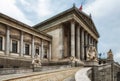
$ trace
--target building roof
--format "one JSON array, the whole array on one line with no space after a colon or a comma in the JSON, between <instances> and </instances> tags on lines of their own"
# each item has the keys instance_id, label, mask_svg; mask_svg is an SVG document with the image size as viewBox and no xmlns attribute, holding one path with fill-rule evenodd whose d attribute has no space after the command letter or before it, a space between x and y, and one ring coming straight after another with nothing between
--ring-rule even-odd
<instances>
[{"instance_id":1,"label":"building roof","mask_svg":"<svg viewBox=\"0 0 120 81\"><path fill-rule=\"evenodd\" d=\"M3 18L4 18L18 24L19 25L29 29L38 33L46 36L51 38L53 37L49 35L39 31L35 29L30 26L19 21L6 15L2 13L0 13L0 17Z\"/></svg>"},{"instance_id":2,"label":"building roof","mask_svg":"<svg viewBox=\"0 0 120 81\"><path fill-rule=\"evenodd\" d=\"M77 7L73 6L73 7L65 11L63 11L63 12L56 15L44 21L37 24L38 25L33 26L33 28L38 29L36 28L41 28L46 25L55 21L55 20L67 15L68 14L73 13L77 15L84 23L85 24L92 30L90 31L93 31L99 38L99 34L92 19L91 16L88 15L82 11L80 11Z\"/></svg>"}]
</instances>

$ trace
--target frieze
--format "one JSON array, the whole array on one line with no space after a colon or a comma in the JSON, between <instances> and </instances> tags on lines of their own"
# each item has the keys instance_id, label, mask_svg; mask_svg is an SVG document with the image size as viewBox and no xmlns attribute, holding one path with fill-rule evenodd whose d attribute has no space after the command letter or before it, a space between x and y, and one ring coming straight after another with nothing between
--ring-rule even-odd
<instances>
[{"instance_id":1,"label":"frieze","mask_svg":"<svg viewBox=\"0 0 120 81\"><path fill-rule=\"evenodd\" d=\"M31 43L32 43L32 41L27 39L24 39L24 42Z\"/></svg>"},{"instance_id":2,"label":"frieze","mask_svg":"<svg viewBox=\"0 0 120 81\"><path fill-rule=\"evenodd\" d=\"M10 38L12 38L20 40L20 36L16 35L10 35Z\"/></svg>"},{"instance_id":3,"label":"frieze","mask_svg":"<svg viewBox=\"0 0 120 81\"><path fill-rule=\"evenodd\" d=\"M36 42L33 44L37 45L41 45L41 43Z\"/></svg>"},{"instance_id":4,"label":"frieze","mask_svg":"<svg viewBox=\"0 0 120 81\"><path fill-rule=\"evenodd\" d=\"M0 30L0 35L6 36L4 35L6 35L5 32L1 31Z\"/></svg>"}]
</instances>

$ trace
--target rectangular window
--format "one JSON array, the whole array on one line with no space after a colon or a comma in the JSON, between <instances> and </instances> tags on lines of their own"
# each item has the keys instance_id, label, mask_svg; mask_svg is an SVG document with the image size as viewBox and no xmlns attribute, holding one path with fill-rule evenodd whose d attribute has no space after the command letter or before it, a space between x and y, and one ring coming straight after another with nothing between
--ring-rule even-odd
<instances>
[{"instance_id":1,"label":"rectangular window","mask_svg":"<svg viewBox=\"0 0 120 81\"><path fill-rule=\"evenodd\" d=\"M12 53L17 53L17 52L18 48L17 50L18 42L19 41L12 40Z\"/></svg>"},{"instance_id":2,"label":"rectangular window","mask_svg":"<svg viewBox=\"0 0 120 81\"><path fill-rule=\"evenodd\" d=\"M44 58L47 58L47 48L44 48Z\"/></svg>"},{"instance_id":3,"label":"rectangular window","mask_svg":"<svg viewBox=\"0 0 120 81\"><path fill-rule=\"evenodd\" d=\"M36 54L39 55L39 47L36 47Z\"/></svg>"},{"instance_id":4,"label":"rectangular window","mask_svg":"<svg viewBox=\"0 0 120 81\"><path fill-rule=\"evenodd\" d=\"M4 38L0 37L0 49L2 52L2 46L3 48L2 44L3 46L2 42L3 44L3 39Z\"/></svg>"},{"instance_id":5,"label":"rectangular window","mask_svg":"<svg viewBox=\"0 0 120 81\"><path fill-rule=\"evenodd\" d=\"M25 55L29 55L29 48L30 48L29 44L25 44Z\"/></svg>"}]
</instances>

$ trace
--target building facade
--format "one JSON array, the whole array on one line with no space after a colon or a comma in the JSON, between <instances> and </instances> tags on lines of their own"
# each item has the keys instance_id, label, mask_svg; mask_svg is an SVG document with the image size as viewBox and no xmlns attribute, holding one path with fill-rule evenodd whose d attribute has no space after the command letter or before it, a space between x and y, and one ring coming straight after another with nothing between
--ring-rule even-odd
<instances>
[{"instance_id":1,"label":"building facade","mask_svg":"<svg viewBox=\"0 0 120 81\"><path fill-rule=\"evenodd\" d=\"M45 60L46 61L52 60L51 59L51 45L52 37L49 35L42 33L38 31L37 31L29 26L22 23L9 17L5 15L0 13L0 67L26 67L30 66L32 58L34 58L35 54L39 54L38 55L40 58Z\"/></svg>"},{"instance_id":2,"label":"building facade","mask_svg":"<svg viewBox=\"0 0 120 81\"><path fill-rule=\"evenodd\" d=\"M53 37L52 42L52 56L51 58L56 61L56 60L60 61L61 59L66 58L72 56L77 58L83 61L86 61L87 59L87 50L90 45L92 45L96 47L97 50L97 46L99 35L93 22L91 16L88 15L81 11L77 8L74 5L73 7L53 17L45 21L34 26L35 29L39 29L38 30L50 35Z\"/></svg>"},{"instance_id":3,"label":"building facade","mask_svg":"<svg viewBox=\"0 0 120 81\"><path fill-rule=\"evenodd\" d=\"M91 17L78 9L74 6L73 7L51 18L36 25L32 27L29 26L25 24L7 16L1 13L0 14L0 67L28 67L31 65L31 61L37 53L43 63L46 62L53 62L51 61L58 62L63 62L65 58L68 58L72 56L77 58L83 61L83 62L86 61L87 50L89 46L90 45L94 45L97 49L97 46L99 35L93 22Z\"/></svg>"}]
</instances>

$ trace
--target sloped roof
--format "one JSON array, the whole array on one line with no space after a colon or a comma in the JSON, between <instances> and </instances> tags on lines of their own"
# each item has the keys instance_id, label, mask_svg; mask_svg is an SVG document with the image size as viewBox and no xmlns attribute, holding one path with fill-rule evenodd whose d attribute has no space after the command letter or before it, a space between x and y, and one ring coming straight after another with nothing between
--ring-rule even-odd
<instances>
[{"instance_id":1,"label":"sloped roof","mask_svg":"<svg viewBox=\"0 0 120 81\"><path fill-rule=\"evenodd\" d=\"M46 25L50 23L55 21L55 20L67 15L68 14L73 13L77 15L84 23L85 24L99 37L99 34L92 19L91 17L82 11L80 11L77 7L73 6L73 7L65 11L63 11L63 12L56 15L42 22L37 24L38 25L33 26L33 28L38 29L36 28L41 28Z\"/></svg>"},{"instance_id":2,"label":"sloped roof","mask_svg":"<svg viewBox=\"0 0 120 81\"><path fill-rule=\"evenodd\" d=\"M18 24L19 25L31 30L43 35L47 36L48 37L53 38L49 35L44 33L37 30L26 24L22 22L8 16L2 13L0 13L0 18L4 18L8 20Z\"/></svg>"}]
</instances>

